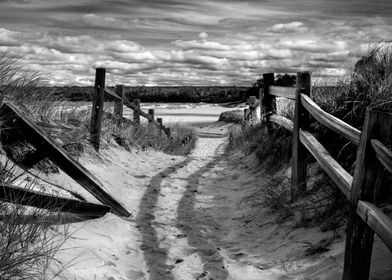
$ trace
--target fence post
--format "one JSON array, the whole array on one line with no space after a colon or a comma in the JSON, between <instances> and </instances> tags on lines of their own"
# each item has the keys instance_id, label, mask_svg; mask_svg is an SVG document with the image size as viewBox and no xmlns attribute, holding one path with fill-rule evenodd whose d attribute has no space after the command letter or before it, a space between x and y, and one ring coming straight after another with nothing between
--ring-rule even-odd
<instances>
[{"instance_id":1,"label":"fence post","mask_svg":"<svg viewBox=\"0 0 392 280\"><path fill-rule=\"evenodd\" d=\"M117 127L120 127L122 122L123 114L123 106L124 90L124 86L122 85L116 85L116 93L120 98L121 96L121 100L115 100L114 105L114 115L117 120Z\"/></svg>"},{"instance_id":2,"label":"fence post","mask_svg":"<svg viewBox=\"0 0 392 280\"><path fill-rule=\"evenodd\" d=\"M140 125L140 99L135 99L134 98L133 103L138 109L139 110L133 110L133 121L138 125Z\"/></svg>"},{"instance_id":3,"label":"fence post","mask_svg":"<svg viewBox=\"0 0 392 280\"><path fill-rule=\"evenodd\" d=\"M271 95L270 94L270 89L269 87L275 83L274 78L274 73L265 73L267 74L263 74L263 92L262 96L260 95L261 104L260 109L261 107L261 118L265 117L267 119L265 119L268 124L269 121L269 115L274 111L276 106L275 101L275 97Z\"/></svg>"},{"instance_id":4,"label":"fence post","mask_svg":"<svg viewBox=\"0 0 392 280\"><path fill-rule=\"evenodd\" d=\"M171 128L170 127L166 127L165 130L165 132L168 138L170 139L171 137Z\"/></svg>"},{"instance_id":5,"label":"fence post","mask_svg":"<svg viewBox=\"0 0 392 280\"><path fill-rule=\"evenodd\" d=\"M249 113L249 108L245 108L244 111L244 121L247 122L248 121Z\"/></svg>"},{"instance_id":6,"label":"fence post","mask_svg":"<svg viewBox=\"0 0 392 280\"><path fill-rule=\"evenodd\" d=\"M94 94L92 97L93 101L91 117L90 128L90 141L96 151L99 151L100 141L101 124L102 120L103 112L104 94L105 82L105 76L106 72L105 68L96 68L96 74L95 81Z\"/></svg>"},{"instance_id":7,"label":"fence post","mask_svg":"<svg viewBox=\"0 0 392 280\"><path fill-rule=\"evenodd\" d=\"M297 83L295 105L294 125L293 134L292 161L291 188L291 200L294 201L302 194L306 192L306 186L307 164L306 160L308 152L307 150L303 145L300 140L300 129L306 129L309 125L309 114L306 109L302 106L301 97L301 93L305 94L310 96L311 90L311 76L310 72L297 72Z\"/></svg>"},{"instance_id":8,"label":"fence post","mask_svg":"<svg viewBox=\"0 0 392 280\"><path fill-rule=\"evenodd\" d=\"M150 119L148 121L148 127L150 131L153 127L153 124L155 116L155 112L154 109L148 109L148 113L150 117Z\"/></svg>"},{"instance_id":9,"label":"fence post","mask_svg":"<svg viewBox=\"0 0 392 280\"><path fill-rule=\"evenodd\" d=\"M344 265L343 280L368 280L370 270L374 232L357 214L357 208L358 200L361 200L377 204L380 198L380 189L383 182L383 168L377 159L370 142L371 139L377 139L388 145L392 136L392 113L372 109L368 109L365 120L357 153L356 163L351 191L350 206L350 213L348 221Z\"/></svg>"},{"instance_id":10,"label":"fence post","mask_svg":"<svg viewBox=\"0 0 392 280\"><path fill-rule=\"evenodd\" d=\"M252 123L256 122L257 118L256 110L255 106L257 102L257 100L256 96L250 96L249 99L249 105L250 115L250 119L251 123Z\"/></svg>"},{"instance_id":11,"label":"fence post","mask_svg":"<svg viewBox=\"0 0 392 280\"><path fill-rule=\"evenodd\" d=\"M159 123L159 136L163 135L162 134L163 124L163 119L161 118L157 118L157 122Z\"/></svg>"}]
</instances>

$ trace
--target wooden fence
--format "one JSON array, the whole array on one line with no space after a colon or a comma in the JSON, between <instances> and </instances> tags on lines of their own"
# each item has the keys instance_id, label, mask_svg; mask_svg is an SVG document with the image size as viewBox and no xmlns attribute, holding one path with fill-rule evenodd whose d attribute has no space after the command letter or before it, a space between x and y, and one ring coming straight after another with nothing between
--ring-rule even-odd
<instances>
[{"instance_id":1,"label":"wooden fence","mask_svg":"<svg viewBox=\"0 0 392 280\"><path fill-rule=\"evenodd\" d=\"M124 85L117 85L115 91L113 91L107 87L105 87L106 68L97 68L96 71L94 93L92 97L93 102L90 126L90 141L96 150L99 151L100 141L101 126L103 115L116 118L118 127L120 127L122 123L126 123L134 125L140 125L140 117L147 118L149 127L156 127L165 133L170 139L171 133L171 129L164 126L162 118L158 118L155 120L155 114L154 109L149 109L147 113L141 110L140 105L140 100L136 99L131 102L124 97L125 89ZM103 110L105 95L115 100L114 105L114 112L112 114ZM123 117L123 105L134 111L133 112L133 120L128 119Z\"/></svg>"},{"instance_id":2,"label":"wooden fence","mask_svg":"<svg viewBox=\"0 0 392 280\"><path fill-rule=\"evenodd\" d=\"M348 218L348 224L344 265L343 280L364 280L369 278L374 232L375 232L392 252L392 221L376 206L380 199L381 188L383 180L385 180L385 169L392 173L392 152L383 143L390 144L392 137L392 112L371 109L367 110L366 117L362 132L321 109L311 98L312 94L311 77L310 72L298 72L297 77L297 87L282 87L274 86L274 73L263 74L264 87L260 94L261 104L261 114L267 124L275 123L293 132L291 192L291 199L295 200L306 192L306 184L307 166L306 159L308 152L313 156L347 198L350 204L350 214ZM329 153L319 141L307 130L310 124L310 115L326 127L336 132L358 146L354 176L350 175ZM276 114L276 97L282 97L294 100L295 104L295 109L293 121Z\"/></svg>"}]
</instances>

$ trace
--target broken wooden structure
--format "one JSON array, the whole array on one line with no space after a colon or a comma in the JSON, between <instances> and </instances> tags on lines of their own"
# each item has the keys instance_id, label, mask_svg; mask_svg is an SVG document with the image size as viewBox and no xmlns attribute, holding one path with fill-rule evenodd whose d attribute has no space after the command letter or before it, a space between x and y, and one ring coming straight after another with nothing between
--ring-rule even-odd
<instances>
[{"instance_id":1,"label":"broken wooden structure","mask_svg":"<svg viewBox=\"0 0 392 280\"><path fill-rule=\"evenodd\" d=\"M118 215L127 217L131 215L126 208L109 193L96 177L71 157L63 148L59 146L50 138L46 134L42 129L28 118L18 109L16 105L9 103L4 103L0 109L0 116L2 120L0 127L1 131L2 141L9 143L16 140L24 140L31 144L36 150L27 161L33 162L48 158L68 175L94 196L102 205L95 204L66 198L54 197L49 197L45 194L24 190L14 186L6 185L1 186L0 200L10 201L17 194L21 196L19 204L27 205L41 208L46 205L54 206L62 211L66 212L82 214L94 216L103 214L110 211Z\"/></svg>"}]
</instances>

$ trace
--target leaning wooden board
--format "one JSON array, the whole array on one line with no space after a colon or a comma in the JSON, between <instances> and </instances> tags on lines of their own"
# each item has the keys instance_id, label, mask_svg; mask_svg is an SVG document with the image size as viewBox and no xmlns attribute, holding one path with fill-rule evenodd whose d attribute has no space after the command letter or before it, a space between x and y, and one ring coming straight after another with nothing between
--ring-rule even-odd
<instances>
[{"instance_id":1,"label":"leaning wooden board","mask_svg":"<svg viewBox=\"0 0 392 280\"><path fill-rule=\"evenodd\" d=\"M95 176L68 155L65 150L60 147L49 138L39 127L26 117L18 110L16 106L10 103L4 103L0 109L0 117L3 118L2 130L18 129L22 133L26 140L30 142L38 150L42 151L47 157L72 178L81 185L102 203L111 207L112 212L118 215L127 217L131 215L125 207L113 197L108 192Z\"/></svg>"},{"instance_id":2,"label":"leaning wooden board","mask_svg":"<svg viewBox=\"0 0 392 280\"><path fill-rule=\"evenodd\" d=\"M72 213L91 216L92 217L101 217L106 213L110 211L110 207L105 205L96 204L67 198L53 196L45 193L38 192L7 184L2 184L0 187L0 200L6 202L23 205L46 209L53 211Z\"/></svg>"}]
</instances>

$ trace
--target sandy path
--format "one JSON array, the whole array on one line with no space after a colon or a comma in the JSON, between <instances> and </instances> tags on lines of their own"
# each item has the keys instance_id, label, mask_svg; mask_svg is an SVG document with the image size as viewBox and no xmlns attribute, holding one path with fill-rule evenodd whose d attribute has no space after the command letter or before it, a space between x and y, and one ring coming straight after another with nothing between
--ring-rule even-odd
<instances>
[{"instance_id":1,"label":"sandy path","mask_svg":"<svg viewBox=\"0 0 392 280\"><path fill-rule=\"evenodd\" d=\"M142 247L146 264L149 268L150 279L201 279L207 272L215 279L226 279L227 273L218 250L211 245L205 237L203 225L198 223L195 212L195 197L198 192L199 178L211 169L221 158L226 138L218 137L208 138L204 135L196 142L196 147L190 156L183 161L162 171L151 179L149 187L142 199L139 213L136 219L142 233Z\"/></svg>"}]
</instances>

